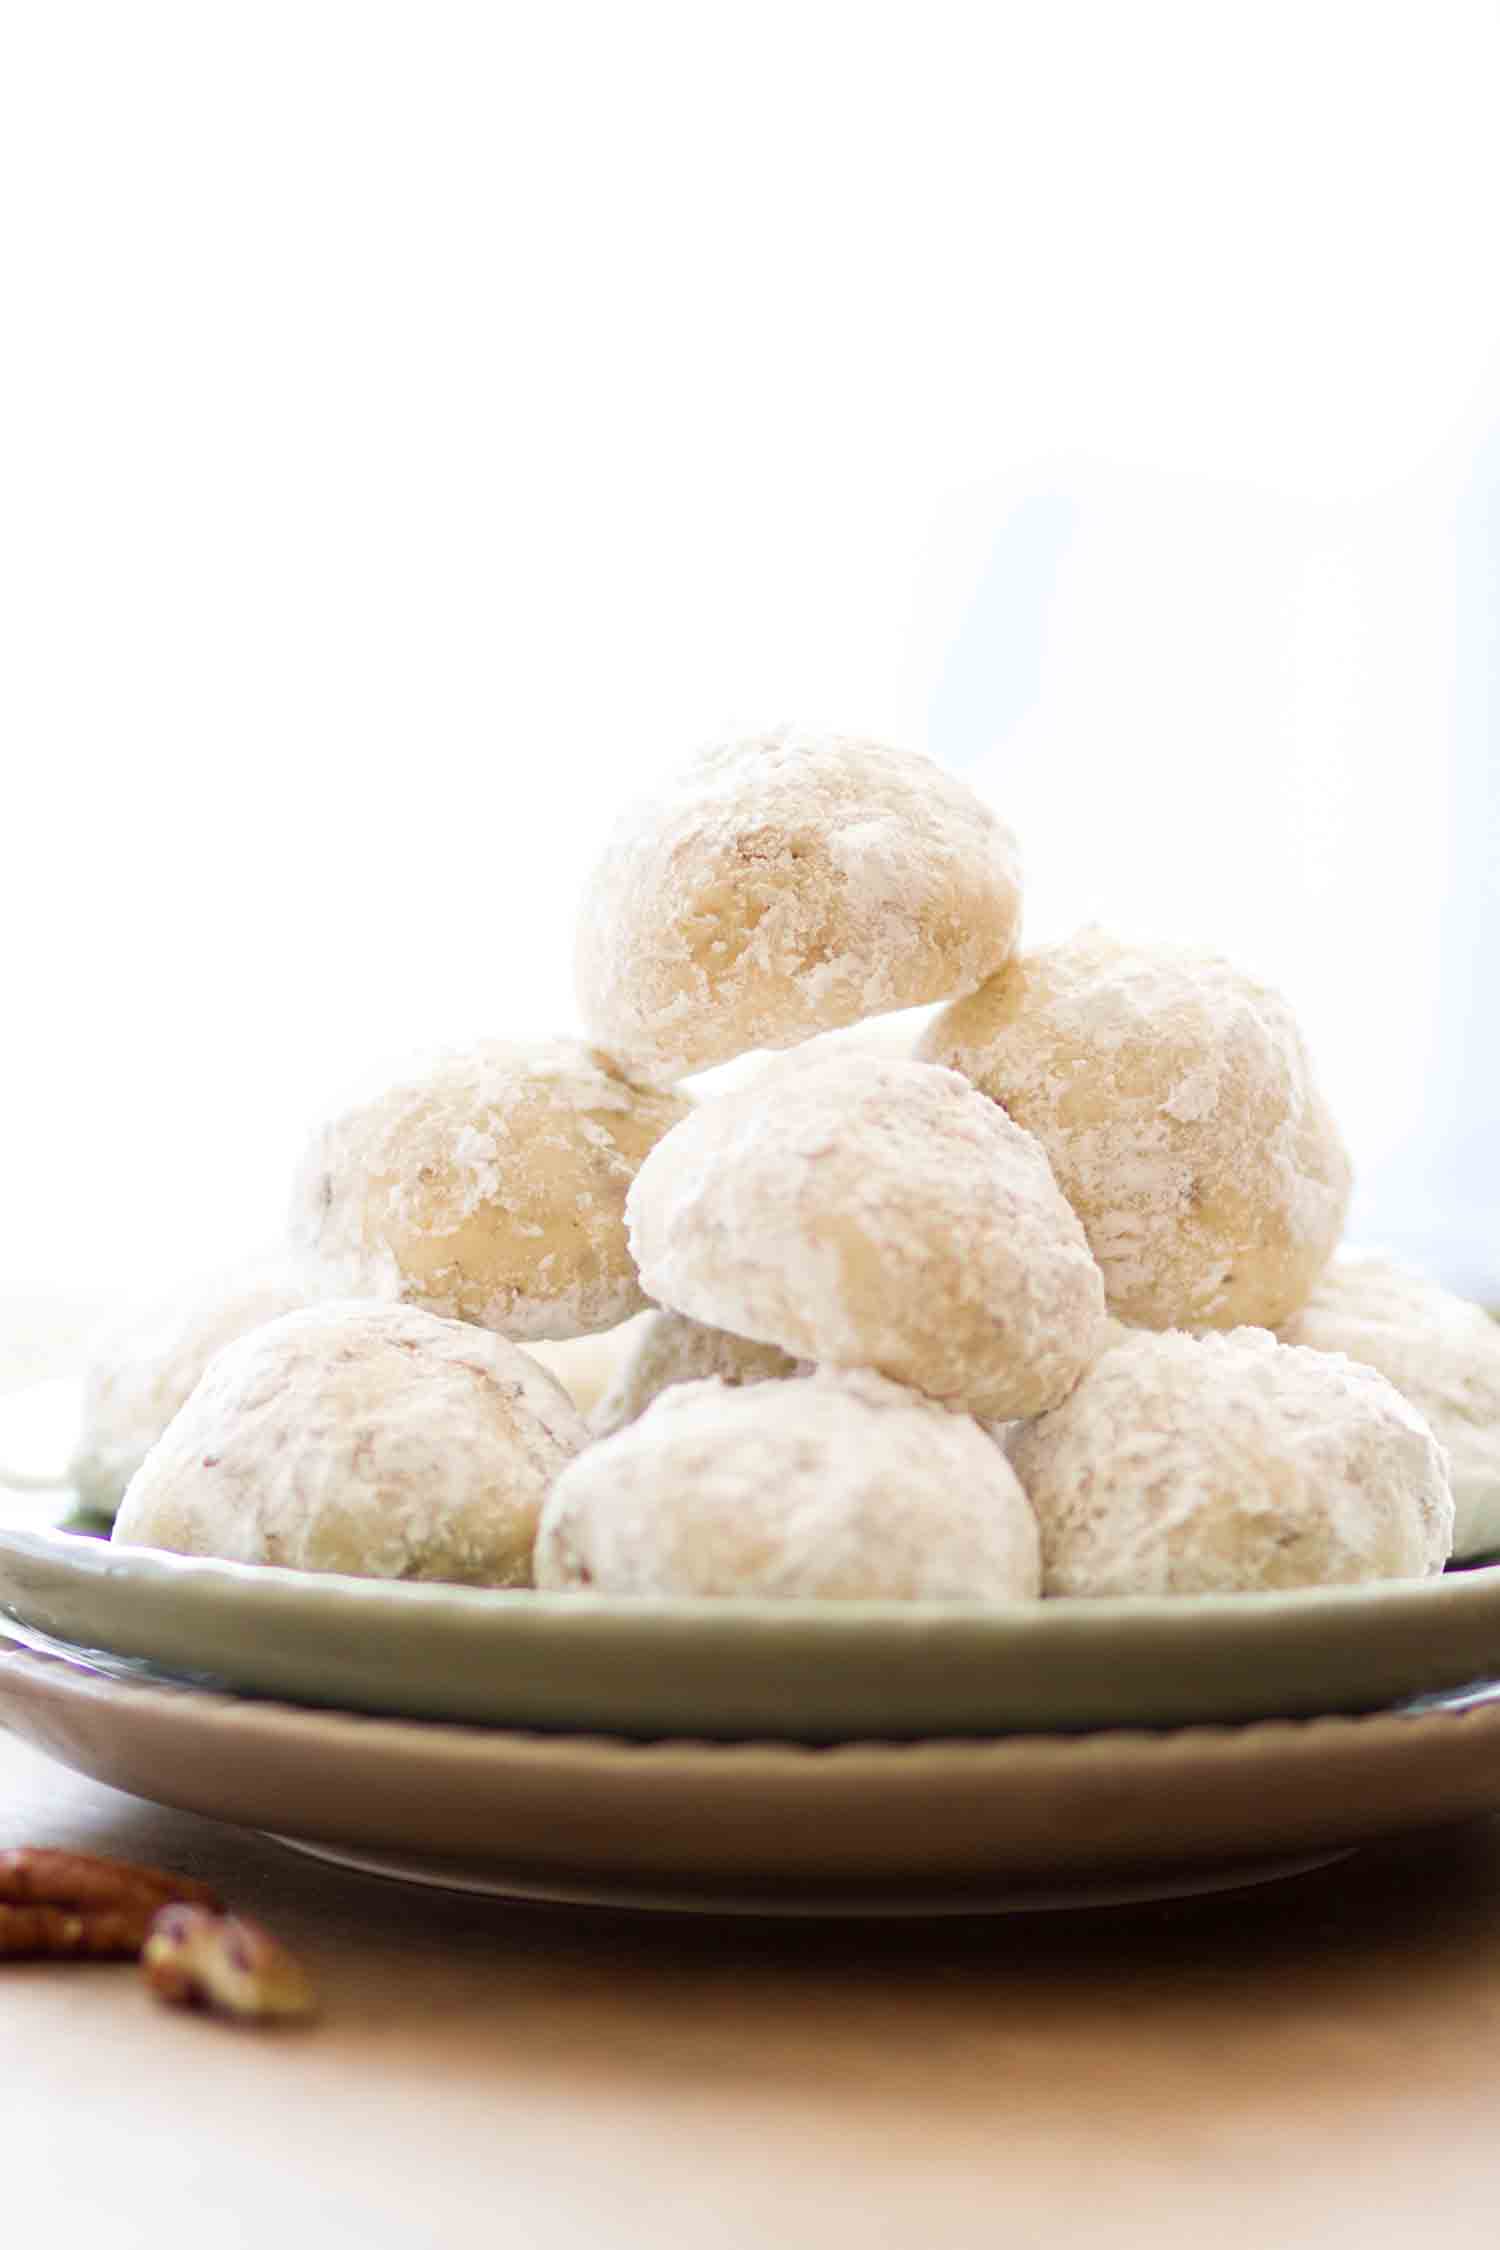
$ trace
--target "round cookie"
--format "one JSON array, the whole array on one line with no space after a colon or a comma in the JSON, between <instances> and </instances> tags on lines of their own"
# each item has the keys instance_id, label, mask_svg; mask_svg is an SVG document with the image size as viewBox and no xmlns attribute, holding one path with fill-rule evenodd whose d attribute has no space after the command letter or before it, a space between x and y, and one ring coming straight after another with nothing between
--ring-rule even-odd
<instances>
[{"instance_id":1,"label":"round cookie","mask_svg":"<svg viewBox=\"0 0 1500 2250\"><path fill-rule=\"evenodd\" d=\"M97 1514L112 1517L142 1460L190 1395L213 1357L226 1345L268 1321L307 1303L306 1291L282 1264L263 1259L233 1267L117 1316L93 1342L83 1381L79 1428L68 1475L82 1506Z\"/></svg>"},{"instance_id":2,"label":"round cookie","mask_svg":"<svg viewBox=\"0 0 1500 2250\"><path fill-rule=\"evenodd\" d=\"M530 1584L533 1541L543 1500L558 1472L587 1442L587 1430L559 1385L525 1353L497 1336L408 1307L355 1302L320 1305L275 1320L223 1350L132 1480L115 1523L116 1540L224 1560L381 1578L511 1587Z\"/></svg>"},{"instance_id":3,"label":"round cookie","mask_svg":"<svg viewBox=\"0 0 1500 2250\"><path fill-rule=\"evenodd\" d=\"M1103 1343L1104 1292L1079 1222L1058 1190L1039 1144L957 1074L908 1060L848 1053L769 1074L756 1085L703 1106L665 1137L643 1164L626 1204L633 1249L647 1293L678 1312L815 1362L867 1367L989 1420L1036 1414L1060 1402Z\"/></svg>"},{"instance_id":4,"label":"round cookie","mask_svg":"<svg viewBox=\"0 0 1500 2250\"><path fill-rule=\"evenodd\" d=\"M805 1364L788 1356L775 1345L755 1342L703 1324L673 1311L655 1311L643 1317L632 1346L616 1366L614 1380L589 1419L595 1437L604 1437L636 1420L659 1394L676 1384L715 1377L734 1387L806 1373Z\"/></svg>"},{"instance_id":5,"label":"round cookie","mask_svg":"<svg viewBox=\"0 0 1500 2250\"><path fill-rule=\"evenodd\" d=\"M403 1301L522 1340L563 1339L615 1326L645 1305L627 1247L623 1217L625 1193L643 1156L690 1105L669 1090L632 1083L599 1054L575 1042L489 1042L447 1055L324 1128L304 1161L294 1190L291 1231L315 1294Z\"/></svg>"},{"instance_id":6,"label":"round cookie","mask_svg":"<svg viewBox=\"0 0 1500 2250\"><path fill-rule=\"evenodd\" d=\"M1014 960L981 990L947 1008L923 1036L918 1052L960 1070L1043 1143L1062 1189L1083 1221L1114 1314L1131 1325L1159 1329L1281 1325L1303 1305L1341 1235L1352 1178L1347 1153L1315 1083L1300 1033L1283 999L1211 953L1167 945L1127 946L1096 929Z\"/></svg>"},{"instance_id":7,"label":"round cookie","mask_svg":"<svg viewBox=\"0 0 1500 2250\"><path fill-rule=\"evenodd\" d=\"M1019 862L1013 835L972 791L924 758L853 738L816 738L785 730L711 746L622 817L586 889L579 925L576 968L581 1018L593 1039L658 1076L677 1077L729 1060L749 1049L787 1047L821 1030L971 990L1001 966L1015 944L1020 912Z\"/></svg>"},{"instance_id":8,"label":"round cookie","mask_svg":"<svg viewBox=\"0 0 1500 2250\"><path fill-rule=\"evenodd\" d=\"M546 1505L535 1551L538 1586L637 1596L746 1596L825 1599L1031 1600L1040 1590L1037 1525L1001 1448L972 1421L868 1372L820 1369L803 1380L734 1388L714 1379L678 1385L658 1396L639 1420L591 1447L562 1473Z\"/></svg>"},{"instance_id":9,"label":"round cookie","mask_svg":"<svg viewBox=\"0 0 1500 2250\"><path fill-rule=\"evenodd\" d=\"M1435 1574L1451 1549L1453 1506L1442 1454L1425 1422L1380 1375L1343 1357L1282 1345L1263 1330L1245 1329L1226 1334L1138 1333L1102 1356L1063 1405L1011 1435L1008 1452L1042 1527L1045 1592L1057 1595L1106 1596L1250 1592Z\"/></svg>"},{"instance_id":10,"label":"round cookie","mask_svg":"<svg viewBox=\"0 0 1500 2250\"><path fill-rule=\"evenodd\" d=\"M1434 1281L1383 1257L1351 1254L1334 1259L1302 1312L1282 1330L1283 1341L1344 1354L1380 1372L1424 1418L1447 1453L1455 1506L1454 1553L1463 1558L1500 1549L1500 1326L1478 1305L1457 1296Z\"/></svg>"}]
</instances>

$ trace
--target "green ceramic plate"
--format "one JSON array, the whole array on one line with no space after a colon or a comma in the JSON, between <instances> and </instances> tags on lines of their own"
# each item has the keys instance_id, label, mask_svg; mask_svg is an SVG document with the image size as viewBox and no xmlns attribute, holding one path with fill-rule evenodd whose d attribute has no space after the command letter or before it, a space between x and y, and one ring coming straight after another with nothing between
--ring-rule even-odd
<instances>
[{"instance_id":1,"label":"green ceramic plate","mask_svg":"<svg viewBox=\"0 0 1500 2250\"><path fill-rule=\"evenodd\" d=\"M0 1528L0 1626L33 1645L83 1656L96 1668L370 1713L621 1735L821 1741L1176 1725L1370 1710L1500 1677L1500 1567L1453 1573L1437 1581L1254 1596L1001 1605L628 1600L389 1583L183 1558L52 1529Z\"/></svg>"}]
</instances>

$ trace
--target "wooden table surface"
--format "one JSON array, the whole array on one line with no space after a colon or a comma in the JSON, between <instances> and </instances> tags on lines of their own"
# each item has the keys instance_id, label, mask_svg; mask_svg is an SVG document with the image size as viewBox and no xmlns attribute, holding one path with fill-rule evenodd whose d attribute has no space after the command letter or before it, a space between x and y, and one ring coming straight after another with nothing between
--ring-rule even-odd
<instances>
[{"instance_id":1,"label":"wooden table surface","mask_svg":"<svg viewBox=\"0 0 1500 2250\"><path fill-rule=\"evenodd\" d=\"M1008 2245L1299 2246L1494 2245L1500 2223L1500 1822L1451 1831L1249 1892L1133 1909L922 1924L804 1924L634 1917L442 1895L330 1870L258 1838L146 1805L66 1772L0 1732L0 1844L68 1844L201 1873L304 1953L326 1995L323 2021L301 2033L261 2034L159 2009L128 1968L0 1965L0 2209L34 2210L37 2241L151 2250L481 2244L521 2250L760 2246L941 2250Z\"/></svg>"}]
</instances>

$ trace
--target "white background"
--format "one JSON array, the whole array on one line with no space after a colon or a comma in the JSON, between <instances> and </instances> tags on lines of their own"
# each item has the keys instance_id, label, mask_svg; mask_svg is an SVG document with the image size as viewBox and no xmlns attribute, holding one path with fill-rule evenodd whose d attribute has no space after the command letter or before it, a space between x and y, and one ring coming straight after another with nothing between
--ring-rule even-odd
<instances>
[{"instance_id":1,"label":"white background","mask_svg":"<svg viewBox=\"0 0 1500 2250\"><path fill-rule=\"evenodd\" d=\"M1460 1280L1499 1277L1492 1032L1496 576L1500 536L1500 293L1495 286L1500 20L1491 6L818 6L107 5L41 0L7 12L1 57L0 753L3 757L0 1288L146 1285L273 1230L302 1133L355 1072L430 1040L568 1025L573 900L604 820L635 781L725 727L790 719L880 732L963 766L1022 831L1037 936L1089 917L1218 943L1276 974L1301 1008L1363 1170L1363 1228L1417 1246Z\"/></svg>"}]
</instances>

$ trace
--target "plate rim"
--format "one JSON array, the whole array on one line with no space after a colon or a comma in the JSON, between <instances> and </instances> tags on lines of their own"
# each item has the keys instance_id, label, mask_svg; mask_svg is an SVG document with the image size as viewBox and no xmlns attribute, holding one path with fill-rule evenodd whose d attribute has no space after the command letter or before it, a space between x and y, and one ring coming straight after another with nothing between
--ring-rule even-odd
<instances>
[{"instance_id":1,"label":"plate rim","mask_svg":"<svg viewBox=\"0 0 1500 2250\"><path fill-rule=\"evenodd\" d=\"M188 1557L49 1528L0 1526L0 1633L113 1670L290 1701L461 1723L657 1735L688 1729L708 1736L917 1737L1237 1723L1324 1711L1373 1710L1500 1676L1500 1564L1432 1578L1261 1594L999 1603L895 1603L643 1598L403 1583Z\"/></svg>"},{"instance_id":2,"label":"plate rim","mask_svg":"<svg viewBox=\"0 0 1500 2250\"><path fill-rule=\"evenodd\" d=\"M111 1786L392 1878L527 1898L719 1913L926 1915L1094 1905L1097 1886L1155 1896L1194 1869L1230 1872L1344 1851L1386 1836L1491 1815L1500 1799L1500 1682L1483 1707L1055 1735L839 1743L825 1750L790 1741L637 1740L389 1718L108 1678L61 1659L0 1651L0 1721L40 1751Z\"/></svg>"},{"instance_id":3,"label":"plate rim","mask_svg":"<svg viewBox=\"0 0 1500 2250\"><path fill-rule=\"evenodd\" d=\"M1060 1637L1082 1624L1122 1630L1182 1630L1196 1638L1198 1624L1277 1622L1289 1616L1342 1615L1413 1607L1488 1608L1488 1597L1500 1598L1500 1562L1479 1562L1425 1578L1395 1578L1257 1592L1188 1595L1052 1596L1041 1600L885 1599L817 1599L808 1597L611 1595L592 1592L468 1586L442 1581L402 1581L195 1556L57 1528L0 1525L0 1556L17 1555L99 1581L129 1576L164 1586L194 1585L205 1599L254 1589L253 1599L309 1607L328 1599L380 1607L393 1603L422 1618L510 1613L559 1620L646 1622L664 1631L705 1626L748 1635L762 1627L804 1623L832 1635L853 1636L873 1629L916 1632L935 1624L983 1628L1001 1625L1030 1637Z\"/></svg>"},{"instance_id":4,"label":"plate rim","mask_svg":"<svg viewBox=\"0 0 1500 2250\"><path fill-rule=\"evenodd\" d=\"M191 1712L208 1726L295 1734L301 1739L357 1735L362 1742L416 1748L467 1763L491 1752L544 1767L608 1765L632 1770L769 1769L778 1773L911 1767L968 1773L978 1767L1064 1760L1071 1766L1170 1762L1189 1749L1249 1762L1274 1738L1304 1747L1320 1739L1371 1740L1388 1730L1405 1738L1426 1724L1463 1725L1471 1720L1500 1737L1500 1677L1477 1688L1364 1711L1328 1712L1235 1721L1200 1720L1162 1727L1132 1724L1086 1730L849 1737L823 1743L773 1735L720 1738L688 1732L650 1737L592 1729L560 1730L317 1705L170 1680L119 1676L100 1670L80 1656L0 1640L0 1681L17 1677L50 1683L50 1692L115 1708L131 1702Z\"/></svg>"}]
</instances>

